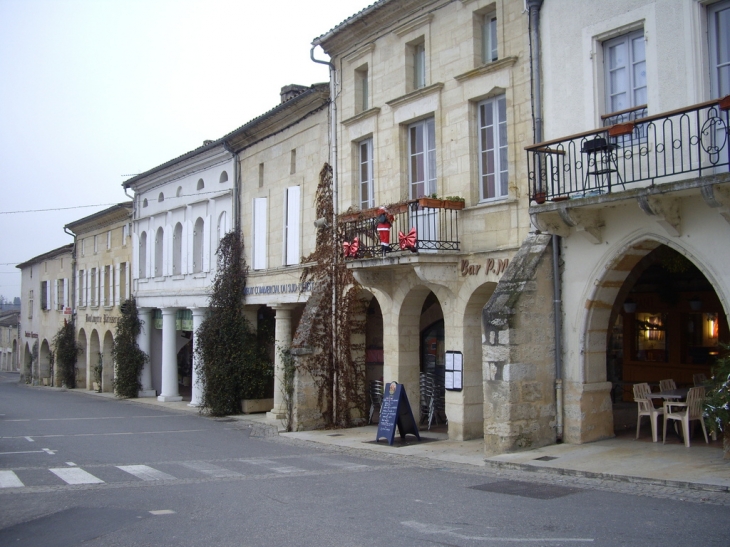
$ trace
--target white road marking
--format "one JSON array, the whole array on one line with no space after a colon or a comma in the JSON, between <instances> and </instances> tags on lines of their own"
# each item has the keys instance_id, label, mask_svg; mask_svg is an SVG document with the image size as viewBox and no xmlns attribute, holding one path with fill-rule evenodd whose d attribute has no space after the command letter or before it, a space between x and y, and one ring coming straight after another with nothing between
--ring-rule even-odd
<instances>
[{"instance_id":1,"label":"white road marking","mask_svg":"<svg viewBox=\"0 0 730 547\"><path fill-rule=\"evenodd\" d=\"M8 419L10 420L6 420L6 422L23 422L32 421L29 419Z\"/></svg>"},{"instance_id":2,"label":"white road marking","mask_svg":"<svg viewBox=\"0 0 730 547\"><path fill-rule=\"evenodd\" d=\"M0 470L0 488L6 488L23 487L24 485L13 471L9 470Z\"/></svg>"},{"instance_id":3,"label":"white road marking","mask_svg":"<svg viewBox=\"0 0 730 547\"><path fill-rule=\"evenodd\" d=\"M56 450L52 450L47 448L43 448L42 451L45 452L50 455L55 455L56 451L57 452Z\"/></svg>"},{"instance_id":4,"label":"white road marking","mask_svg":"<svg viewBox=\"0 0 730 547\"><path fill-rule=\"evenodd\" d=\"M557 542L561 543L572 542L594 542L594 538L562 538L540 537L516 538L504 537L472 536L466 535L456 532L461 528L441 526L429 523L422 523L415 521L406 521L400 523L423 534L433 535L438 534L447 535L461 539L476 541L495 542L505 542L528 543L533 542L546 543Z\"/></svg>"},{"instance_id":5,"label":"white road marking","mask_svg":"<svg viewBox=\"0 0 730 547\"><path fill-rule=\"evenodd\" d=\"M24 438L30 442L35 442L34 439L30 438L32 437L27 436Z\"/></svg>"},{"instance_id":6,"label":"white road marking","mask_svg":"<svg viewBox=\"0 0 730 547\"><path fill-rule=\"evenodd\" d=\"M0 452L0 455L22 454L40 453L44 453L46 451L42 450L38 450L34 451L25 451L5 452Z\"/></svg>"},{"instance_id":7,"label":"white road marking","mask_svg":"<svg viewBox=\"0 0 730 547\"><path fill-rule=\"evenodd\" d=\"M164 480L176 480L173 476L148 466L144 465L129 465L127 466L117 466L117 468L145 481Z\"/></svg>"},{"instance_id":8,"label":"white road marking","mask_svg":"<svg viewBox=\"0 0 730 547\"><path fill-rule=\"evenodd\" d=\"M49 470L67 483L72 485L79 484L99 484L105 482L80 468L76 467L74 468L50 468Z\"/></svg>"},{"instance_id":9,"label":"white road marking","mask_svg":"<svg viewBox=\"0 0 730 547\"><path fill-rule=\"evenodd\" d=\"M172 510L153 510L148 512L151 514L154 515L160 515L175 514L176 512Z\"/></svg>"},{"instance_id":10,"label":"white road marking","mask_svg":"<svg viewBox=\"0 0 730 547\"><path fill-rule=\"evenodd\" d=\"M73 462L65 462L66 464L67 465L71 467L75 467L77 465Z\"/></svg>"},{"instance_id":11,"label":"white road marking","mask_svg":"<svg viewBox=\"0 0 730 547\"><path fill-rule=\"evenodd\" d=\"M334 459L327 457L313 455L311 456L307 456L307 459L311 460L324 465L345 469L361 469L371 467L363 464L357 464L350 462Z\"/></svg>"},{"instance_id":12,"label":"white road marking","mask_svg":"<svg viewBox=\"0 0 730 547\"><path fill-rule=\"evenodd\" d=\"M240 473L226 469L207 462L197 461L190 462L180 462L183 466L201 473L218 478L231 477L237 477L243 475Z\"/></svg>"},{"instance_id":13,"label":"white road marking","mask_svg":"<svg viewBox=\"0 0 730 547\"><path fill-rule=\"evenodd\" d=\"M299 472L303 472L306 470L290 466L285 466L281 465L274 461L270 460L258 459L253 460L240 460L242 462L266 467L270 470L279 473L286 474Z\"/></svg>"}]
</instances>

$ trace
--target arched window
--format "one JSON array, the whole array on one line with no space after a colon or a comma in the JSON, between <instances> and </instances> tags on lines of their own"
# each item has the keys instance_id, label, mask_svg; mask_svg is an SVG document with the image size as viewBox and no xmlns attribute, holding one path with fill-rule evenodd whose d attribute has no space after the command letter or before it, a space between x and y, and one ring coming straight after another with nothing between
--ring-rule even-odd
<instances>
[{"instance_id":1,"label":"arched window","mask_svg":"<svg viewBox=\"0 0 730 547\"><path fill-rule=\"evenodd\" d=\"M143 208L148 206L148 200L145 198L143 201Z\"/></svg>"},{"instance_id":2,"label":"arched window","mask_svg":"<svg viewBox=\"0 0 730 547\"><path fill-rule=\"evenodd\" d=\"M198 218L195 223L193 237L193 273L203 272L203 263L204 241L203 235L204 231L204 222L202 218Z\"/></svg>"},{"instance_id":3,"label":"arched window","mask_svg":"<svg viewBox=\"0 0 730 547\"><path fill-rule=\"evenodd\" d=\"M202 190L205 186L203 179L202 178L198 180L197 186L197 190Z\"/></svg>"},{"instance_id":4,"label":"arched window","mask_svg":"<svg viewBox=\"0 0 730 547\"><path fill-rule=\"evenodd\" d=\"M176 197L181 197L183 195L183 191L181 186L180 185L177 189L176 193Z\"/></svg>"},{"instance_id":5,"label":"arched window","mask_svg":"<svg viewBox=\"0 0 730 547\"><path fill-rule=\"evenodd\" d=\"M173 268L172 275L182 275L182 270L181 266L182 264L182 223L176 223L173 234Z\"/></svg>"},{"instance_id":6,"label":"arched window","mask_svg":"<svg viewBox=\"0 0 730 547\"><path fill-rule=\"evenodd\" d=\"M223 171L220 176L219 181L219 183L224 183L228 181L228 175L226 171Z\"/></svg>"},{"instance_id":7,"label":"arched window","mask_svg":"<svg viewBox=\"0 0 730 547\"><path fill-rule=\"evenodd\" d=\"M139 239L138 264L139 265L138 276L141 280L147 277L147 232L142 232Z\"/></svg>"},{"instance_id":8,"label":"arched window","mask_svg":"<svg viewBox=\"0 0 730 547\"><path fill-rule=\"evenodd\" d=\"M161 192L158 197L158 202L163 202L165 198L164 199L164 194Z\"/></svg>"},{"instance_id":9,"label":"arched window","mask_svg":"<svg viewBox=\"0 0 730 547\"><path fill-rule=\"evenodd\" d=\"M219 243L222 238L226 235L228 231L227 220L227 215L224 210L219 216L218 220L217 231L217 242Z\"/></svg>"},{"instance_id":10,"label":"arched window","mask_svg":"<svg viewBox=\"0 0 730 547\"><path fill-rule=\"evenodd\" d=\"M155 256L154 273L155 277L159 277L164 275L163 268L164 235L164 231L162 227L159 227L156 233L155 240Z\"/></svg>"}]
</instances>

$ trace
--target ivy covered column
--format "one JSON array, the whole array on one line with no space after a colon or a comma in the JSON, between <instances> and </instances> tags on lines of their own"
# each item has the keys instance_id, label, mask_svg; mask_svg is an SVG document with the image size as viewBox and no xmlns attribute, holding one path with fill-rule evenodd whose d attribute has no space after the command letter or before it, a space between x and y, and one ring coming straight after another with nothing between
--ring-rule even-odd
<instances>
[{"instance_id":1,"label":"ivy covered column","mask_svg":"<svg viewBox=\"0 0 730 547\"><path fill-rule=\"evenodd\" d=\"M207 308L198 308L192 308L193 324L193 332L192 336L193 346L193 353L192 384L191 401L187 406L196 407L202 405L202 392L201 387L198 382L198 377L199 357L196 351L198 343L197 336L197 332L204 320L207 312Z\"/></svg>"},{"instance_id":2,"label":"ivy covered column","mask_svg":"<svg viewBox=\"0 0 730 547\"><path fill-rule=\"evenodd\" d=\"M173 402L182 400L178 390L178 376L176 342L176 324L177 308L164 308L161 310L162 314L162 382L161 393L157 400L163 402Z\"/></svg>"},{"instance_id":3,"label":"ivy covered column","mask_svg":"<svg viewBox=\"0 0 730 547\"><path fill-rule=\"evenodd\" d=\"M148 356L148 360L144 365L142 372L140 376L140 381L142 386L137 397L154 397L156 393L152 386L151 361L151 335L153 327L152 318L152 308L138 308L138 316L141 323L141 330L138 336L137 341L139 348Z\"/></svg>"},{"instance_id":4,"label":"ivy covered column","mask_svg":"<svg viewBox=\"0 0 730 547\"><path fill-rule=\"evenodd\" d=\"M286 418L286 405L284 400L283 389L284 366L281 357L279 349L288 349L291 345L292 338L291 327L291 312L295 305L289 304L276 304L271 306L275 311L275 368L274 391L274 406L271 411L266 416L270 418L281 419Z\"/></svg>"}]
</instances>

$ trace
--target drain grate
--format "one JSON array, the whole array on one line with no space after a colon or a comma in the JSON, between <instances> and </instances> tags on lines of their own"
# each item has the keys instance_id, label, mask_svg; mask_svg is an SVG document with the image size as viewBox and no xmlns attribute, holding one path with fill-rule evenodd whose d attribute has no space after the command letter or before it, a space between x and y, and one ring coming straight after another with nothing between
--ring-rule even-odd
<instances>
[{"instance_id":1,"label":"drain grate","mask_svg":"<svg viewBox=\"0 0 730 547\"><path fill-rule=\"evenodd\" d=\"M556 485L520 481L504 480L470 487L470 488L483 491L539 499L552 499L565 496L582 491L580 489Z\"/></svg>"},{"instance_id":2,"label":"drain grate","mask_svg":"<svg viewBox=\"0 0 730 547\"><path fill-rule=\"evenodd\" d=\"M551 461L557 459L557 457L551 456L541 456L543 457L535 458L535 461Z\"/></svg>"}]
</instances>

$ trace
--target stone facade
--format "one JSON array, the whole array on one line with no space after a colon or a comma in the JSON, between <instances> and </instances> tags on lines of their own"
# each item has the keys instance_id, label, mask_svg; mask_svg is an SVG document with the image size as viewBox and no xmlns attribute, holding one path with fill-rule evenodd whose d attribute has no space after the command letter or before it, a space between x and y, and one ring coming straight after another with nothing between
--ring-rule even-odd
<instances>
[{"instance_id":1,"label":"stone facade","mask_svg":"<svg viewBox=\"0 0 730 547\"><path fill-rule=\"evenodd\" d=\"M118 321L120 317L120 304L131 297L132 238L131 234L132 202L125 202L66 225L66 229L75 235L74 257L75 261L73 290L77 340L80 351L77 363L76 381L79 388L94 389L93 383L98 381L95 376L95 369L101 363L101 391L113 392L114 366L111 351Z\"/></svg>"},{"instance_id":2,"label":"stone facade","mask_svg":"<svg viewBox=\"0 0 730 547\"><path fill-rule=\"evenodd\" d=\"M20 310L4 310L0 312L0 370L5 371L19 371L19 352L20 330Z\"/></svg>"}]
</instances>

